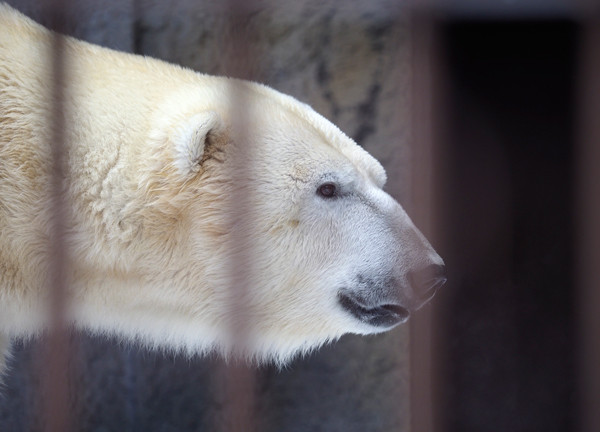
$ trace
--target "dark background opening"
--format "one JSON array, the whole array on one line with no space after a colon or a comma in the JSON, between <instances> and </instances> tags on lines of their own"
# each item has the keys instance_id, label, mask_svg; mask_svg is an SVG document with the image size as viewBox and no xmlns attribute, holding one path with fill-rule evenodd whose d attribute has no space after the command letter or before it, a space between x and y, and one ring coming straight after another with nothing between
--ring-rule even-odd
<instances>
[{"instance_id":1,"label":"dark background opening","mask_svg":"<svg viewBox=\"0 0 600 432\"><path fill-rule=\"evenodd\" d=\"M576 366L576 326L573 254L574 214L573 171L575 136L575 87L578 26L570 21L453 21L441 24L442 88L444 93L441 171L439 191L440 219L444 245L441 251L449 270L449 287L441 292L443 311L440 319L441 369L443 380L439 396L440 418L446 431L565 431L577 429Z\"/></svg>"}]
</instances>

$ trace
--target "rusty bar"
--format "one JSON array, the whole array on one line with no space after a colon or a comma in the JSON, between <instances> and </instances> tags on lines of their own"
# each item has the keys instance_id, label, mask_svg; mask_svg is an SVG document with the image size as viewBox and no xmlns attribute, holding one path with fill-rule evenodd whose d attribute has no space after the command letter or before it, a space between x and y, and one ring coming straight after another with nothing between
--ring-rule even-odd
<instances>
[{"instance_id":1,"label":"rusty bar","mask_svg":"<svg viewBox=\"0 0 600 432\"><path fill-rule=\"evenodd\" d=\"M416 224L431 241L435 245L439 240L436 230L435 185L436 140L435 129L438 122L434 99L438 97L436 90L437 72L439 65L437 46L435 17L431 11L423 9L413 9L411 13L410 22L412 91L411 96L411 188L410 213ZM437 309L434 302L432 306L424 307L410 318L410 395L411 431L442 431L439 419L439 411L436 406L438 379L435 323L434 316Z\"/></svg>"},{"instance_id":2,"label":"rusty bar","mask_svg":"<svg viewBox=\"0 0 600 432\"><path fill-rule=\"evenodd\" d=\"M580 365L579 383L581 394L581 432L595 432L600 431L600 298L600 234L600 151L600 123L597 118L600 108L600 18L596 15L584 22L580 69L581 73L580 80L580 136L578 162L578 233L578 249L579 293Z\"/></svg>"},{"instance_id":3,"label":"rusty bar","mask_svg":"<svg viewBox=\"0 0 600 432\"><path fill-rule=\"evenodd\" d=\"M70 348L68 326L65 318L67 302L67 272L69 256L67 248L65 222L67 218L68 206L63 191L63 183L67 175L65 97L64 92L67 85L65 50L65 39L53 32L50 57L51 65L51 74L48 84L51 88L51 103L52 111L49 117L51 161L52 175L50 187L51 198L51 208L49 212L51 223L50 244L48 260L49 330L45 348L45 363L42 367L42 386L44 430L50 432L64 432L72 429L69 411L69 382L68 363ZM54 0L46 5L47 16L51 18L53 30L61 31L66 26L64 13L68 5L63 1Z\"/></svg>"}]
</instances>

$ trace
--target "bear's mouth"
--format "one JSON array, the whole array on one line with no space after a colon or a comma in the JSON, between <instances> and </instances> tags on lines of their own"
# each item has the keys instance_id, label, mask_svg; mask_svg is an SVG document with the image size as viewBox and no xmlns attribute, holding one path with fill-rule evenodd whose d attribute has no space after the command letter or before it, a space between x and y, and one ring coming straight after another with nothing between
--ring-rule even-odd
<instances>
[{"instance_id":1,"label":"bear's mouth","mask_svg":"<svg viewBox=\"0 0 600 432\"><path fill-rule=\"evenodd\" d=\"M390 328L398 324L405 322L409 317L410 313L406 308L398 304L390 303L370 304L361 298L355 295L342 292L338 294L338 300L341 306L359 320L376 327L386 328Z\"/></svg>"}]
</instances>

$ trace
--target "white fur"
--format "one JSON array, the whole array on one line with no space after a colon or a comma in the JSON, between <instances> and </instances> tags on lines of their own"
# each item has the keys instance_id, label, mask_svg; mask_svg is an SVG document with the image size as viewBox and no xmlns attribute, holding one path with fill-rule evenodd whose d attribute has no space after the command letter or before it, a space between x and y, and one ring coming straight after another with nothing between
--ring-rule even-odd
<instances>
[{"instance_id":1,"label":"white fur","mask_svg":"<svg viewBox=\"0 0 600 432\"><path fill-rule=\"evenodd\" d=\"M174 130L173 143L176 150L175 165L178 169L180 174L186 175L190 172L198 172L200 169L200 163L202 159L208 134L212 131L217 134L221 126L221 120L217 114L213 112L208 112L195 115L185 121Z\"/></svg>"},{"instance_id":2,"label":"white fur","mask_svg":"<svg viewBox=\"0 0 600 432\"><path fill-rule=\"evenodd\" d=\"M64 37L66 86L63 90L66 121L67 174L64 199L69 205L67 228L69 297L68 318L78 328L117 335L149 345L199 353L216 349L228 355L237 343L250 358L285 361L298 352L305 352L349 332L367 334L387 330L356 319L337 301L340 290L356 291L378 303L391 296L409 309L419 306L406 282L409 270L441 261L398 204L381 189L386 177L381 165L337 128L306 105L259 84L208 76L152 59L112 51ZM42 332L47 324L47 267L49 248L50 121L53 108L51 70L51 33L5 5L0 5L0 270L0 337L23 337ZM342 196L327 200L315 193L322 182L335 182ZM383 283L389 279L398 283L393 292Z\"/></svg>"}]
</instances>

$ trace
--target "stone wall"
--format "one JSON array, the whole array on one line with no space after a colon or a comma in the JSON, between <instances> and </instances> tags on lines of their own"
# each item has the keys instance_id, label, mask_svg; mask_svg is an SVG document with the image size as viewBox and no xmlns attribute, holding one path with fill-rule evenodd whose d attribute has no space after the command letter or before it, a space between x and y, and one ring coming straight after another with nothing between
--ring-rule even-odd
<instances>
[{"instance_id":1,"label":"stone wall","mask_svg":"<svg viewBox=\"0 0 600 432\"><path fill-rule=\"evenodd\" d=\"M281 1L262 2L248 17L256 71L261 81L311 105L383 162L389 174L388 191L403 202L408 198L410 173L408 167L410 61L408 23L404 13L389 1ZM409 429L408 328L404 326L384 335L372 337L348 336L306 358L298 359L282 371L266 366L256 370L256 415L257 431L404 431ZM147 351L97 337L74 335L72 367L74 430L89 431L213 431L227 398L215 377L222 364L216 358L189 358ZM217 2L128 0L79 1L69 16L69 32L77 37L109 47L164 59L206 73L231 75L227 55L232 51L228 31L230 19L225 10L208 6ZM0 431L26 431L39 429L39 398L36 394L43 365L38 341L18 343L0 403ZM27 0L8 0L14 6L47 25L46 2Z\"/></svg>"}]
</instances>

